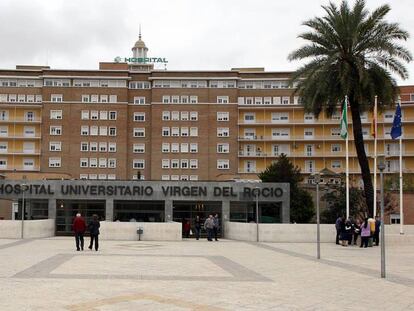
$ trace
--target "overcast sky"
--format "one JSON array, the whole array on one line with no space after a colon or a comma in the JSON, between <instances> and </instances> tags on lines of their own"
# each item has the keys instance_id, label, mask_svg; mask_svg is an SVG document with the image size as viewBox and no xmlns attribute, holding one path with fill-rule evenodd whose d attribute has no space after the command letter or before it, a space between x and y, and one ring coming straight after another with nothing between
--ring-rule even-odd
<instances>
[{"instance_id":1,"label":"overcast sky","mask_svg":"<svg viewBox=\"0 0 414 311\"><path fill-rule=\"evenodd\" d=\"M290 63L287 59L289 53L304 43L295 37L307 29L300 24L311 17L324 14L320 6L329 2L324 0L202 0L18 0L0 0L0 68L15 68L15 64L29 64L42 65L47 64L53 68L78 69L97 69L99 61L111 61L117 56L131 56L131 48L138 38L139 23L141 23L143 39L149 49L148 55L168 58L168 69L191 70L206 70L210 69L227 70L233 67L264 67L269 71L295 70L298 66L297 62ZM413 0L367 0L367 5L371 9L385 3L391 4L392 9L387 19L398 23L414 36ZM414 62L408 65L411 77L406 81L397 80L401 85L414 84ZM413 53L414 51L414 38L404 44Z\"/></svg>"}]
</instances>

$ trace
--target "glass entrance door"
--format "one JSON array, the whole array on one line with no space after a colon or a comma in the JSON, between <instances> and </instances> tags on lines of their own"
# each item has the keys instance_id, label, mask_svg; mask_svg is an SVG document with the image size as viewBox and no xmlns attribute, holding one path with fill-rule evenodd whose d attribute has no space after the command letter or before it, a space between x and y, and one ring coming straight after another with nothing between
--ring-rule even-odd
<instances>
[{"instance_id":1,"label":"glass entrance door","mask_svg":"<svg viewBox=\"0 0 414 311\"><path fill-rule=\"evenodd\" d=\"M218 213L219 219L220 229L221 229L222 225L222 221L221 216L222 205L221 201L173 201L173 221L182 223L183 229L183 237L185 237L184 226L189 221L193 234L195 231L195 222L196 216L199 216L201 221L203 224L210 214L214 215ZM201 236L206 238L206 232L202 225L201 232ZM219 231L219 236L221 236L221 230Z\"/></svg>"}]
</instances>

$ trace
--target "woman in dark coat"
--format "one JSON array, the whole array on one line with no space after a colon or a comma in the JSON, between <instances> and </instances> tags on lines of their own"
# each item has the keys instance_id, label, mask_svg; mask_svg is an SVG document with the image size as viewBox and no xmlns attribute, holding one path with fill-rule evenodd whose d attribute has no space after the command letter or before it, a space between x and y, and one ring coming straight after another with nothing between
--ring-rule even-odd
<instances>
[{"instance_id":1,"label":"woman in dark coat","mask_svg":"<svg viewBox=\"0 0 414 311\"><path fill-rule=\"evenodd\" d=\"M95 213L92 217L92 220L89 222L88 227L90 234L91 239L90 242L89 249L91 249L92 251L94 240L95 242L95 250L98 251L99 244L98 237L100 233L99 229L100 227L100 223L96 214Z\"/></svg>"}]
</instances>

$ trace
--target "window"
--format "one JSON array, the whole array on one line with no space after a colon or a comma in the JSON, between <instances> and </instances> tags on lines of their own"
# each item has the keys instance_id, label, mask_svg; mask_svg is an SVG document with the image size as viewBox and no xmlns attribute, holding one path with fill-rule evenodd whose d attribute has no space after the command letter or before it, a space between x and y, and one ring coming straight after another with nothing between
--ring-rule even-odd
<instances>
[{"instance_id":1,"label":"window","mask_svg":"<svg viewBox=\"0 0 414 311\"><path fill-rule=\"evenodd\" d=\"M190 136L193 137L197 137L198 135L198 128L196 127L191 127L190 130Z\"/></svg>"},{"instance_id":2,"label":"window","mask_svg":"<svg viewBox=\"0 0 414 311\"><path fill-rule=\"evenodd\" d=\"M89 161L89 167L92 168L97 168L98 164L98 162L97 158L90 158Z\"/></svg>"},{"instance_id":3,"label":"window","mask_svg":"<svg viewBox=\"0 0 414 311\"><path fill-rule=\"evenodd\" d=\"M190 96L190 103L198 103L198 96Z\"/></svg>"},{"instance_id":4,"label":"window","mask_svg":"<svg viewBox=\"0 0 414 311\"><path fill-rule=\"evenodd\" d=\"M97 103L99 99L99 96L97 95L91 95L91 102L93 103Z\"/></svg>"},{"instance_id":5,"label":"window","mask_svg":"<svg viewBox=\"0 0 414 311\"><path fill-rule=\"evenodd\" d=\"M89 146L88 142L81 142L81 146L80 151L85 152L89 150Z\"/></svg>"},{"instance_id":6,"label":"window","mask_svg":"<svg viewBox=\"0 0 414 311\"><path fill-rule=\"evenodd\" d=\"M172 159L171 162L171 168L174 169L178 169L179 167L179 160L177 159Z\"/></svg>"},{"instance_id":7,"label":"window","mask_svg":"<svg viewBox=\"0 0 414 311\"><path fill-rule=\"evenodd\" d=\"M144 153L145 151L145 144L133 144L133 153Z\"/></svg>"},{"instance_id":8,"label":"window","mask_svg":"<svg viewBox=\"0 0 414 311\"><path fill-rule=\"evenodd\" d=\"M225 104L229 103L229 97L227 96L217 96L217 103L220 104Z\"/></svg>"},{"instance_id":9,"label":"window","mask_svg":"<svg viewBox=\"0 0 414 311\"><path fill-rule=\"evenodd\" d=\"M24 158L23 161L23 169L28 170L33 170L34 168L34 163L35 163L34 159L30 158Z\"/></svg>"},{"instance_id":10,"label":"window","mask_svg":"<svg viewBox=\"0 0 414 311\"><path fill-rule=\"evenodd\" d=\"M108 112L106 111L100 111L99 116L100 120L107 120L108 118Z\"/></svg>"},{"instance_id":11,"label":"window","mask_svg":"<svg viewBox=\"0 0 414 311\"><path fill-rule=\"evenodd\" d=\"M307 123L313 123L314 121L314 114L312 113L305 113L304 116L304 122Z\"/></svg>"},{"instance_id":12,"label":"window","mask_svg":"<svg viewBox=\"0 0 414 311\"><path fill-rule=\"evenodd\" d=\"M181 120L184 121L188 121L189 117L189 113L186 111L181 111Z\"/></svg>"},{"instance_id":13,"label":"window","mask_svg":"<svg viewBox=\"0 0 414 311\"><path fill-rule=\"evenodd\" d=\"M189 151L189 144L187 143L181 143L181 153L188 153Z\"/></svg>"},{"instance_id":14,"label":"window","mask_svg":"<svg viewBox=\"0 0 414 311\"><path fill-rule=\"evenodd\" d=\"M244 113L244 122L247 123L255 123L255 113Z\"/></svg>"},{"instance_id":15,"label":"window","mask_svg":"<svg viewBox=\"0 0 414 311\"><path fill-rule=\"evenodd\" d=\"M49 151L61 151L61 142L50 142L49 145Z\"/></svg>"},{"instance_id":16,"label":"window","mask_svg":"<svg viewBox=\"0 0 414 311\"><path fill-rule=\"evenodd\" d=\"M229 112L217 112L217 121L229 121Z\"/></svg>"},{"instance_id":17,"label":"window","mask_svg":"<svg viewBox=\"0 0 414 311\"><path fill-rule=\"evenodd\" d=\"M98 143L96 142L90 142L90 151L93 152L97 152L98 150Z\"/></svg>"},{"instance_id":18,"label":"window","mask_svg":"<svg viewBox=\"0 0 414 311\"><path fill-rule=\"evenodd\" d=\"M7 153L8 149L8 143L6 142L0 142L0 153Z\"/></svg>"},{"instance_id":19,"label":"window","mask_svg":"<svg viewBox=\"0 0 414 311\"><path fill-rule=\"evenodd\" d=\"M277 97L273 97L273 104L278 105L282 104L282 98L278 96Z\"/></svg>"},{"instance_id":20,"label":"window","mask_svg":"<svg viewBox=\"0 0 414 311\"><path fill-rule=\"evenodd\" d=\"M170 128L168 127L163 127L162 130L162 136L170 136Z\"/></svg>"},{"instance_id":21,"label":"window","mask_svg":"<svg viewBox=\"0 0 414 311\"><path fill-rule=\"evenodd\" d=\"M107 152L107 143L105 142L99 142L99 152Z\"/></svg>"},{"instance_id":22,"label":"window","mask_svg":"<svg viewBox=\"0 0 414 311\"><path fill-rule=\"evenodd\" d=\"M187 127L181 127L181 136L186 137L189 135L189 128Z\"/></svg>"},{"instance_id":23,"label":"window","mask_svg":"<svg viewBox=\"0 0 414 311\"><path fill-rule=\"evenodd\" d=\"M38 102L42 102L42 95L35 95L35 101Z\"/></svg>"},{"instance_id":24,"label":"window","mask_svg":"<svg viewBox=\"0 0 414 311\"><path fill-rule=\"evenodd\" d=\"M238 97L238 104L240 105L244 105L245 103L244 97Z\"/></svg>"},{"instance_id":25,"label":"window","mask_svg":"<svg viewBox=\"0 0 414 311\"><path fill-rule=\"evenodd\" d=\"M163 153L167 153L170 152L170 144L168 143L162 143L162 151Z\"/></svg>"},{"instance_id":26,"label":"window","mask_svg":"<svg viewBox=\"0 0 414 311\"><path fill-rule=\"evenodd\" d=\"M32 111L26 111L24 114L24 120L27 121L31 122L35 120L35 113Z\"/></svg>"},{"instance_id":27,"label":"window","mask_svg":"<svg viewBox=\"0 0 414 311\"><path fill-rule=\"evenodd\" d=\"M35 99L35 96L33 95L27 95L27 102L30 102L31 103L35 101L34 97Z\"/></svg>"},{"instance_id":28,"label":"window","mask_svg":"<svg viewBox=\"0 0 414 311\"><path fill-rule=\"evenodd\" d=\"M9 94L9 96L8 101L11 102L16 102L17 98L16 94Z\"/></svg>"},{"instance_id":29,"label":"window","mask_svg":"<svg viewBox=\"0 0 414 311\"><path fill-rule=\"evenodd\" d=\"M179 103L180 99L180 97L178 96L173 96L171 97L172 99L172 103L176 103L175 104Z\"/></svg>"},{"instance_id":30,"label":"window","mask_svg":"<svg viewBox=\"0 0 414 311\"><path fill-rule=\"evenodd\" d=\"M99 180L104 180L108 177L105 177L108 175L104 174L99 174L98 177Z\"/></svg>"},{"instance_id":31,"label":"window","mask_svg":"<svg viewBox=\"0 0 414 311\"><path fill-rule=\"evenodd\" d=\"M264 97L264 105L271 105L272 103L272 98L270 97Z\"/></svg>"},{"instance_id":32,"label":"window","mask_svg":"<svg viewBox=\"0 0 414 311\"><path fill-rule=\"evenodd\" d=\"M107 136L108 132L107 126L100 126L99 129L99 135L102 136Z\"/></svg>"},{"instance_id":33,"label":"window","mask_svg":"<svg viewBox=\"0 0 414 311\"><path fill-rule=\"evenodd\" d=\"M254 104L257 105L261 105L262 103L262 97L255 97Z\"/></svg>"},{"instance_id":34,"label":"window","mask_svg":"<svg viewBox=\"0 0 414 311\"><path fill-rule=\"evenodd\" d=\"M335 110L335 112L334 110L331 116L331 120L340 120L341 116L340 112Z\"/></svg>"},{"instance_id":35,"label":"window","mask_svg":"<svg viewBox=\"0 0 414 311\"><path fill-rule=\"evenodd\" d=\"M49 158L49 166L50 168L57 167L61 167L61 158Z\"/></svg>"},{"instance_id":36,"label":"window","mask_svg":"<svg viewBox=\"0 0 414 311\"><path fill-rule=\"evenodd\" d=\"M133 168L136 169L144 169L145 167L145 160L141 160L135 159L133 161Z\"/></svg>"},{"instance_id":37,"label":"window","mask_svg":"<svg viewBox=\"0 0 414 311\"><path fill-rule=\"evenodd\" d=\"M145 137L145 128L134 128L133 131L133 136L136 137Z\"/></svg>"},{"instance_id":38,"label":"window","mask_svg":"<svg viewBox=\"0 0 414 311\"><path fill-rule=\"evenodd\" d=\"M108 168L116 168L117 164L116 166L116 159L114 158L109 158L108 161Z\"/></svg>"},{"instance_id":39,"label":"window","mask_svg":"<svg viewBox=\"0 0 414 311\"><path fill-rule=\"evenodd\" d=\"M7 110L4 110L0 111L0 120L3 121L7 121L9 118L9 112Z\"/></svg>"},{"instance_id":40,"label":"window","mask_svg":"<svg viewBox=\"0 0 414 311\"><path fill-rule=\"evenodd\" d=\"M171 175L171 179L172 181L176 181L179 180L179 175Z\"/></svg>"},{"instance_id":41,"label":"window","mask_svg":"<svg viewBox=\"0 0 414 311\"><path fill-rule=\"evenodd\" d=\"M229 169L229 160L217 160L217 169Z\"/></svg>"},{"instance_id":42,"label":"window","mask_svg":"<svg viewBox=\"0 0 414 311\"><path fill-rule=\"evenodd\" d=\"M7 169L7 159L3 158L0 158L0 169Z\"/></svg>"},{"instance_id":43,"label":"window","mask_svg":"<svg viewBox=\"0 0 414 311\"><path fill-rule=\"evenodd\" d=\"M220 137L229 137L229 128L217 128L217 136Z\"/></svg>"},{"instance_id":44,"label":"window","mask_svg":"<svg viewBox=\"0 0 414 311\"><path fill-rule=\"evenodd\" d=\"M81 136L85 136L89 135L89 126L81 126Z\"/></svg>"},{"instance_id":45,"label":"window","mask_svg":"<svg viewBox=\"0 0 414 311\"><path fill-rule=\"evenodd\" d=\"M145 104L145 97L134 97L134 104L141 104L141 105Z\"/></svg>"},{"instance_id":46,"label":"window","mask_svg":"<svg viewBox=\"0 0 414 311\"><path fill-rule=\"evenodd\" d=\"M0 137L7 137L8 135L8 126L0 126Z\"/></svg>"},{"instance_id":47,"label":"window","mask_svg":"<svg viewBox=\"0 0 414 311\"><path fill-rule=\"evenodd\" d=\"M162 114L162 120L166 121L170 120L170 112L168 111L163 111Z\"/></svg>"},{"instance_id":48,"label":"window","mask_svg":"<svg viewBox=\"0 0 414 311\"><path fill-rule=\"evenodd\" d=\"M106 168L107 166L107 159L105 158L99 158L99 168Z\"/></svg>"},{"instance_id":49,"label":"window","mask_svg":"<svg viewBox=\"0 0 414 311\"><path fill-rule=\"evenodd\" d=\"M109 120L116 120L117 118L117 112L115 111L110 111L109 114Z\"/></svg>"},{"instance_id":50,"label":"window","mask_svg":"<svg viewBox=\"0 0 414 311\"><path fill-rule=\"evenodd\" d=\"M88 179L88 175L86 174L80 174L80 175L79 179L82 180L87 180Z\"/></svg>"},{"instance_id":51,"label":"window","mask_svg":"<svg viewBox=\"0 0 414 311\"><path fill-rule=\"evenodd\" d=\"M50 113L50 119L55 119L59 120L62 119L62 110L51 110Z\"/></svg>"},{"instance_id":52,"label":"window","mask_svg":"<svg viewBox=\"0 0 414 311\"><path fill-rule=\"evenodd\" d=\"M170 103L170 96L163 96L162 98L162 102L166 104Z\"/></svg>"},{"instance_id":53,"label":"window","mask_svg":"<svg viewBox=\"0 0 414 311\"><path fill-rule=\"evenodd\" d=\"M171 130L171 136L178 137L179 135L179 133L180 131L178 127L172 127Z\"/></svg>"},{"instance_id":54,"label":"window","mask_svg":"<svg viewBox=\"0 0 414 311\"><path fill-rule=\"evenodd\" d=\"M88 167L88 162L89 164L88 158L81 158L80 161L80 167L84 167L82 168Z\"/></svg>"},{"instance_id":55,"label":"window","mask_svg":"<svg viewBox=\"0 0 414 311\"><path fill-rule=\"evenodd\" d=\"M98 134L98 130L99 130L98 126L91 126L90 129L90 135L93 136L97 136Z\"/></svg>"},{"instance_id":56,"label":"window","mask_svg":"<svg viewBox=\"0 0 414 311\"><path fill-rule=\"evenodd\" d=\"M186 104L189 102L189 97L187 96L181 96L181 103Z\"/></svg>"},{"instance_id":57,"label":"window","mask_svg":"<svg viewBox=\"0 0 414 311\"><path fill-rule=\"evenodd\" d=\"M96 180L97 178L97 174L89 174L89 179L92 180Z\"/></svg>"},{"instance_id":58,"label":"window","mask_svg":"<svg viewBox=\"0 0 414 311\"><path fill-rule=\"evenodd\" d=\"M190 181L197 181L198 179L198 175L190 175Z\"/></svg>"},{"instance_id":59,"label":"window","mask_svg":"<svg viewBox=\"0 0 414 311\"><path fill-rule=\"evenodd\" d=\"M51 94L51 101L54 102L62 102L63 100L63 95L61 94Z\"/></svg>"},{"instance_id":60,"label":"window","mask_svg":"<svg viewBox=\"0 0 414 311\"><path fill-rule=\"evenodd\" d=\"M309 145L305 145L305 156L314 156L314 145L308 144Z\"/></svg>"},{"instance_id":61,"label":"window","mask_svg":"<svg viewBox=\"0 0 414 311\"><path fill-rule=\"evenodd\" d=\"M282 104L285 105L289 105L290 103L290 97L286 96L282 97Z\"/></svg>"},{"instance_id":62,"label":"window","mask_svg":"<svg viewBox=\"0 0 414 311\"><path fill-rule=\"evenodd\" d=\"M103 103L108 103L108 95L100 95L100 102Z\"/></svg>"},{"instance_id":63,"label":"window","mask_svg":"<svg viewBox=\"0 0 414 311\"><path fill-rule=\"evenodd\" d=\"M341 152L341 145L339 144L331 144L331 151L332 153L336 153Z\"/></svg>"},{"instance_id":64,"label":"window","mask_svg":"<svg viewBox=\"0 0 414 311\"><path fill-rule=\"evenodd\" d=\"M116 136L117 134L116 127L109 127L109 136Z\"/></svg>"},{"instance_id":65,"label":"window","mask_svg":"<svg viewBox=\"0 0 414 311\"><path fill-rule=\"evenodd\" d=\"M170 180L170 176L168 175L162 175L161 178L161 180L166 181Z\"/></svg>"},{"instance_id":66,"label":"window","mask_svg":"<svg viewBox=\"0 0 414 311\"><path fill-rule=\"evenodd\" d=\"M304 139L310 139L314 138L314 128L305 128L304 131Z\"/></svg>"},{"instance_id":67,"label":"window","mask_svg":"<svg viewBox=\"0 0 414 311\"><path fill-rule=\"evenodd\" d=\"M254 160L250 160L245 162L245 171L248 173L256 172L256 161Z\"/></svg>"},{"instance_id":68,"label":"window","mask_svg":"<svg viewBox=\"0 0 414 311\"><path fill-rule=\"evenodd\" d=\"M191 143L190 146L190 153L197 153L198 151L198 143Z\"/></svg>"},{"instance_id":69,"label":"window","mask_svg":"<svg viewBox=\"0 0 414 311\"><path fill-rule=\"evenodd\" d=\"M171 152L174 153L178 153L179 151L179 144L177 143L172 143L171 146Z\"/></svg>"},{"instance_id":70,"label":"window","mask_svg":"<svg viewBox=\"0 0 414 311\"><path fill-rule=\"evenodd\" d=\"M144 122L145 120L145 112L134 112L133 119L136 122Z\"/></svg>"},{"instance_id":71,"label":"window","mask_svg":"<svg viewBox=\"0 0 414 311\"><path fill-rule=\"evenodd\" d=\"M109 98L109 102L112 103L116 103L117 101L117 95L110 95Z\"/></svg>"},{"instance_id":72,"label":"window","mask_svg":"<svg viewBox=\"0 0 414 311\"><path fill-rule=\"evenodd\" d=\"M272 122L275 123L288 123L289 119L289 113L287 112L284 112L280 113L272 113Z\"/></svg>"},{"instance_id":73,"label":"window","mask_svg":"<svg viewBox=\"0 0 414 311\"><path fill-rule=\"evenodd\" d=\"M289 155L290 153L290 145L284 144L280 144L276 145L273 145L272 151L274 156L280 156L282 154Z\"/></svg>"},{"instance_id":74,"label":"window","mask_svg":"<svg viewBox=\"0 0 414 311\"><path fill-rule=\"evenodd\" d=\"M332 128L331 131L331 136L340 136L340 128Z\"/></svg>"},{"instance_id":75,"label":"window","mask_svg":"<svg viewBox=\"0 0 414 311\"><path fill-rule=\"evenodd\" d=\"M229 144L227 143L219 143L221 144L217 144L217 153L229 153Z\"/></svg>"},{"instance_id":76,"label":"window","mask_svg":"<svg viewBox=\"0 0 414 311\"><path fill-rule=\"evenodd\" d=\"M181 159L181 169L188 169L189 167L188 168L189 163L188 159Z\"/></svg>"},{"instance_id":77,"label":"window","mask_svg":"<svg viewBox=\"0 0 414 311\"><path fill-rule=\"evenodd\" d=\"M111 152L116 152L117 150L116 142L109 142L108 145L108 151Z\"/></svg>"},{"instance_id":78,"label":"window","mask_svg":"<svg viewBox=\"0 0 414 311\"><path fill-rule=\"evenodd\" d=\"M289 139L290 135L290 129L288 128L281 128L279 129L272 129L272 139Z\"/></svg>"},{"instance_id":79,"label":"window","mask_svg":"<svg viewBox=\"0 0 414 311\"><path fill-rule=\"evenodd\" d=\"M180 120L180 116L178 111L172 111L171 116L171 120L176 121Z\"/></svg>"},{"instance_id":80,"label":"window","mask_svg":"<svg viewBox=\"0 0 414 311\"><path fill-rule=\"evenodd\" d=\"M50 135L61 135L62 133L62 127L60 126L50 126Z\"/></svg>"},{"instance_id":81,"label":"window","mask_svg":"<svg viewBox=\"0 0 414 311\"><path fill-rule=\"evenodd\" d=\"M331 161L331 168L334 169L340 169L341 167L341 161L339 160L335 160Z\"/></svg>"},{"instance_id":82,"label":"window","mask_svg":"<svg viewBox=\"0 0 414 311\"><path fill-rule=\"evenodd\" d=\"M198 167L198 160L196 159L190 159L190 169L197 169Z\"/></svg>"},{"instance_id":83,"label":"window","mask_svg":"<svg viewBox=\"0 0 414 311\"><path fill-rule=\"evenodd\" d=\"M90 96L88 95L82 95L81 97L81 101L84 103L86 103L90 102Z\"/></svg>"},{"instance_id":84,"label":"window","mask_svg":"<svg viewBox=\"0 0 414 311\"><path fill-rule=\"evenodd\" d=\"M81 120L89 120L89 110L82 110L81 113Z\"/></svg>"},{"instance_id":85,"label":"window","mask_svg":"<svg viewBox=\"0 0 414 311\"><path fill-rule=\"evenodd\" d=\"M35 129L34 127L24 126L24 137L35 137ZM62 127L58 126L55 128L60 128L60 132L59 129L57 132L61 133L61 128ZM61 134L57 134L55 135L59 135ZM52 132L52 129L51 130Z\"/></svg>"},{"instance_id":86,"label":"window","mask_svg":"<svg viewBox=\"0 0 414 311\"><path fill-rule=\"evenodd\" d=\"M314 173L315 171L315 161L313 160L305 160L305 173Z\"/></svg>"},{"instance_id":87,"label":"window","mask_svg":"<svg viewBox=\"0 0 414 311\"><path fill-rule=\"evenodd\" d=\"M99 116L99 112L97 111L93 110L90 112L91 120L98 120Z\"/></svg>"},{"instance_id":88,"label":"window","mask_svg":"<svg viewBox=\"0 0 414 311\"><path fill-rule=\"evenodd\" d=\"M168 159L162 159L162 168L165 169L170 167L170 160Z\"/></svg>"}]
</instances>

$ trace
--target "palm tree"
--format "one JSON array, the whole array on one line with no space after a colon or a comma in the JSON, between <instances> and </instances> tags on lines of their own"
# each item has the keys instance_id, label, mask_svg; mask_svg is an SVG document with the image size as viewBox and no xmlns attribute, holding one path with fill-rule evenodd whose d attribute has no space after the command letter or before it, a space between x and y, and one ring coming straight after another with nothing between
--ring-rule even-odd
<instances>
[{"instance_id":1,"label":"palm tree","mask_svg":"<svg viewBox=\"0 0 414 311\"><path fill-rule=\"evenodd\" d=\"M396 82L391 75L391 71L405 80L408 76L408 72L403 63L412 61L412 57L409 51L398 43L401 40L407 40L409 36L408 32L402 30L397 23L389 23L383 19L390 10L388 5L381 6L371 13L366 9L364 0L357 0L352 8L343 0L338 8L333 2L326 6L322 6L327 16L313 18L302 23L311 29L298 37L307 40L307 44L292 52L289 56L289 60L297 60L310 59L308 63L299 68L292 76L291 83L297 86L296 91L303 99L305 111L312 112L317 116L323 111L330 117L338 107L338 103L342 102L347 94L352 117L354 141L363 180L365 196L368 211L373 211L373 189L369 165L364 146L361 123L360 113L373 107L375 95L378 95L378 109L394 104L397 94L397 87Z\"/></svg>"}]
</instances>

